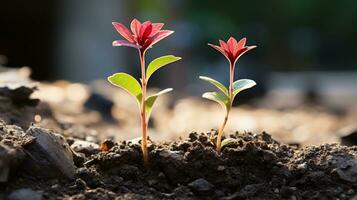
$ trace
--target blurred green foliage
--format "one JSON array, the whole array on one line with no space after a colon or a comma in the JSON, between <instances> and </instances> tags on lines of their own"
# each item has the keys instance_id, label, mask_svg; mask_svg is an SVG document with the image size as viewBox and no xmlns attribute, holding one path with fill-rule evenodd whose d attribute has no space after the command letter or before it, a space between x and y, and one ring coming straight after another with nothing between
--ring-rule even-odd
<instances>
[{"instance_id":1,"label":"blurred green foliage","mask_svg":"<svg viewBox=\"0 0 357 200\"><path fill-rule=\"evenodd\" d=\"M182 47L191 49L189 53L194 54L199 58L213 57L212 59L219 59L210 50L202 45L208 42L217 43L219 38L226 40L231 34L237 38L248 37L248 44L255 44L260 46L249 59L256 59L275 70L326 70L357 69L357 37L357 25L357 0L316 0L312 1L304 0L281 0L261 1L257 0L245 1L213 1L171 0L173 1L153 0L149 1L141 0L130 2L131 11L141 18L167 22L170 28L186 27L183 36L178 35L181 31L176 29L176 36L180 41L180 37L189 37L181 40L183 42L190 42Z\"/></svg>"}]
</instances>

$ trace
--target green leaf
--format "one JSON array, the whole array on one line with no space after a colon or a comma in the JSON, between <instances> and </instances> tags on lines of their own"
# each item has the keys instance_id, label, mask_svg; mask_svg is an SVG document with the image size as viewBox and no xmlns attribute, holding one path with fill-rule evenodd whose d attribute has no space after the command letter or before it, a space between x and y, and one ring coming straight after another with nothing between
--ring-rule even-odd
<instances>
[{"instance_id":1,"label":"green leaf","mask_svg":"<svg viewBox=\"0 0 357 200\"><path fill-rule=\"evenodd\" d=\"M179 60L182 58L180 57L176 57L172 55L167 55L155 59L149 64L146 73L146 79L149 80L149 79L154 72L163 67L169 64Z\"/></svg>"},{"instance_id":2,"label":"green leaf","mask_svg":"<svg viewBox=\"0 0 357 200\"><path fill-rule=\"evenodd\" d=\"M230 101L228 96L222 93L218 92L207 92L203 94L202 97L216 102L220 104L225 110L226 111L227 111L230 105Z\"/></svg>"},{"instance_id":3,"label":"green leaf","mask_svg":"<svg viewBox=\"0 0 357 200\"><path fill-rule=\"evenodd\" d=\"M171 91L173 90L172 88L168 88L166 89L165 89L159 92L148 97L147 98L145 104L145 109L148 116L147 118L148 120L151 113L153 106L158 96Z\"/></svg>"},{"instance_id":4,"label":"green leaf","mask_svg":"<svg viewBox=\"0 0 357 200\"><path fill-rule=\"evenodd\" d=\"M112 84L119 87L123 88L125 90L133 96L134 96L139 103L140 104L142 96L142 91L141 87L139 83L135 78L128 74L124 73L116 73L108 77L108 81Z\"/></svg>"},{"instance_id":5,"label":"green leaf","mask_svg":"<svg viewBox=\"0 0 357 200\"><path fill-rule=\"evenodd\" d=\"M237 141L237 140L233 138L228 138L224 139L221 143L221 148L223 148L224 146L228 146L233 144L238 142Z\"/></svg>"},{"instance_id":6,"label":"green leaf","mask_svg":"<svg viewBox=\"0 0 357 200\"><path fill-rule=\"evenodd\" d=\"M233 90L234 88L233 95L233 100L234 98L238 93L242 91L250 88L256 85L256 82L252 80L248 79L242 79L235 81L233 84Z\"/></svg>"},{"instance_id":7,"label":"green leaf","mask_svg":"<svg viewBox=\"0 0 357 200\"><path fill-rule=\"evenodd\" d=\"M226 87L224 85L217 81L209 77L201 76L199 76L200 79L209 82L215 86L220 90L226 95L228 96L228 91Z\"/></svg>"}]
</instances>

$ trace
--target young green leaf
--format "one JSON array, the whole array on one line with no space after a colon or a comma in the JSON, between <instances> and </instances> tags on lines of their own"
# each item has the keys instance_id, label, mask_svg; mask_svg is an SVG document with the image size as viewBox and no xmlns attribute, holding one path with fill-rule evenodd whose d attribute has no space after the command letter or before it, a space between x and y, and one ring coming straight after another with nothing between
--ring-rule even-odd
<instances>
[{"instance_id":1,"label":"young green leaf","mask_svg":"<svg viewBox=\"0 0 357 200\"><path fill-rule=\"evenodd\" d=\"M204 80L212 84L218 88L220 90L226 95L228 96L228 91L226 87L224 85L217 81L209 77L201 76L198 77L202 80Z\"/></svg>"},{"instance_id":2,"label":"young green leaf","mask_svg":"<svg viewBox=\"0 0 357 200\"><path fill-rule=\"evenodd\" d=\"M182 58L180 57L176 57L172 55L167 55L155 59L149 64L146 73L146 80L150 80L149 79L154 72L163 67L169 64L179 60Z\"/></svg>"},{"instance_id":3,"label":"young green leaf","mask_svg":"<svg viewBox=\"0 0 357 200\"><path fill-rule=\"evenodd\" d=\"M158 96L171 91L173 90L172 88L169 88L165 89L157 93L150 96L146 99L145 105L145 109L148 116L150 116L153 106Z\"/></svg>"},{"instance_id":4,"label":"young green leaf","mask_svg":"<svg viewBox=\"0 0 357 200\"><path fill-rule=\"evenodd\" d=\"M235 81L233 84L233 90L234 88L233 95L233 100L234 98L238 93L242 91L250 88L256 85L256 82L252 80L248 79L242 79Z\"/></svg>"},{"instance_id":5,"label":"young green leaf","mask_svg":"<svg viewBox=\"0 0 357 200\"><path fill-rule=\"evenodd\" d=\"M142 96L142 91L141 87L139 83L135 78L128 74L124 73L116 73L108 77L108 81L112 84L114 85L122 88L135 97L139 104L140 104Z\"/></svg>"},{"instance_id":6,"label":"young green leaf","mask_svg":"<svg viewBox=\"0 0 357 200\"><path fill-rule=\"evenodd\" d=\"M229 106L230 106L230 101L228 96L222 93L218 92L207 92L203 94L202 97L216 102L220 104L225 110L226 111L227 111Z\"/></svg>"}]
</instances>

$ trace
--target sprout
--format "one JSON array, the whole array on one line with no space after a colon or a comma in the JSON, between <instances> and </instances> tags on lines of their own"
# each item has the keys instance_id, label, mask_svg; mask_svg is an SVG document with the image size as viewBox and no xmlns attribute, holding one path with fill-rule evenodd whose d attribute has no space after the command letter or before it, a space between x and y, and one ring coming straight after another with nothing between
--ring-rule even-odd
<instances>
[{"instance_id":1,"label":"sprout","mask_svg":"<svg viewBox=\"0 0 357 200\"><path fill-rule=\"evenodd\" d=\"M255 81L248 79L241 79L234 82L234 74L235 64L239 57L250 50L255 48L257 46L245 46L246 38L242 38L238 43L234 37L230 37L227 43L219 39L220 46L209 44L207 44L217 50L225 56L229 62L230 66L230 82L229 89L219 82L209 77L201 76L199 78L206 81L210 83L216 87L221 91L217 92L207 92L202 95L202 97L219 103L222 107L225 113L223 124L221 126L218 130L218 134L216 144L216 149L219 154L221 151L221 139L223 131L228 119L229 113L231 109L233 101L236 95L240 92L244 90L252 87L256 85Z\"/></svg>"},{"instance_id":2,"label":"sprout","mask_svg":"<svg viewBox=\"0 0 357 200\"><path fill-rule=\"evenodd\" d=\"M173 33L171 30L161 30L164 24L162 23L154 23L147 21L141 24L137 19L133 19L130 26L132 33L121 23L113 22L113 25L118 32L126 40L118 40L113 42L113 46L124 46L136 48L138 51L141 67L141 77L140 82L130 75L125 73L116 73L108 77L109 82L114 85L122 88L132 95L136 100L140 109L140 113L142 134L142 139L141 144L144 163L146 166L148 163L147 138L148 121L155 101L159 95L172 91L172 88L169 88L147 97L147 85L151 75L159 69L182 58L171 55L164 56L154 59L146 69L145 62L145 55L146 51L159 41Z\"/></svg>"}]
</instances>

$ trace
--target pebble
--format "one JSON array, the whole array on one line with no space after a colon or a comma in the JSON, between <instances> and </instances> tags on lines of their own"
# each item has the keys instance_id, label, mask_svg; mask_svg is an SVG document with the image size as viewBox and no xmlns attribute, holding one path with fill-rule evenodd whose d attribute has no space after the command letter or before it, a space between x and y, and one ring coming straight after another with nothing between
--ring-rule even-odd
<instances>
[{"instance_id":1,"label":"pebble","mask_svg":"<svg viewBox=\"0 0 357 200\"><path fill-rule=\"evenodd\" d=\"M199 195L207 195L211 194L214 187L214 185L213 185L206 180L202 178L199 178L192 182L187 185L193 190L193 192L198 194Z\"/></svg>"},{"instance_id":2,"label":"pebble","mask_svg":"<svg viewBox=\"0 0 357 200\"><path fill-rule=\"evenodd\" d=\"M27 188L24 188L16 190L9 195L8 196L6 199L9 200L42 200L42 195L36 192L31 189Z\"/></svg>"},{"instance_id":3,"label":"pebble","mask_svg":"<svg viewBox=\"0 0 357 200\"><path fill-rule=\"evenodd\" d=\"M184 158L184 156L179 154L179 151L174 151L165 150L161 151L159 155L164 158L170 158L174 160L183 160Z\"/></svg>"},{"instance_id":4,"label":"pebble","mask_svg":"<svg viewBox=\"0 0 357 200\"><path fill-rule=\"evenodd\" d=\"M298 165L297 168L297 169L302 170L308 169L307 168L307 163L305 162L303 163Z\"/></svg>"},{"instance_id":5,"label":"pebble","mask_svg":"<svg viewBox=\"0 0 357 200\"><path fill-rule=\"evenodd\" d=\"M46 129L35 127L30 127L26 133L28 135L35 137L36 139L27 144L23 146L24 152L28 155L26 160L23 164L26 168L26 173L33 175L37 175L42 177L55 178L59 178L63 177L72 178L75 172L75 167L72 152L68 144L64 138L59 134L54 133Z\"/></svg>"},{"instance_id":6,"label":"pebble","mask_svg":"<svg viewBox=\"0 0 357 200\"><path fill-rule=\"evenodd\" d=\"M226 169L225 166L220 165L217 167L217 171L224 171Z\"/></svg>"},{"instance_id":7,"label":"pebble","mask_svg":"<svg viewBox=\"0 0 357 200\"><path fill-rule=\"evenodd\" d=\"M55 190L61 187L60 186L59 184L55 184L51 186L51 189L55 189Z\"/></svg>"},{"instance_id":8,"label":"pebble","mask_svg":"<svg viewBox=\"0 0 357 200\"><path fill-rule=\"evenodd\" d=\"M89 172L88 168L84 167L80 167L82 168L78 168L76 171L77 174L80 175L84 174L88 174Z\"/></svg>"},{"instance_id":9,"label":"pebble","mask_svg":"<svg viewBox=\"0 0 357 200\"><path fill-rule=\"evenodd\" d=\"M73 144L71 145L71 149L72 149L76 152L85 153L83 154L89 155L95 153L99 151L99 145L95 143L90 142L82 140L75 140Z\"/></svg>"}]
</instances>

